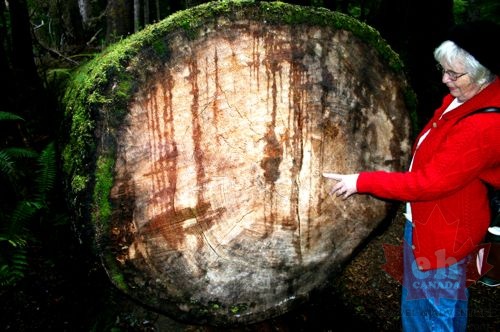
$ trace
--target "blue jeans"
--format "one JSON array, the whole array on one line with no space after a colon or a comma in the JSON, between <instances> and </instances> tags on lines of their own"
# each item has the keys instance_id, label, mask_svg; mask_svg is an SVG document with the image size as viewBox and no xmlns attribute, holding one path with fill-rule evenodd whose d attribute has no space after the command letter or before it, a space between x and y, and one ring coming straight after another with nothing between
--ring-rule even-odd
<instances>
[{"instance_id":1,"label":"blue jeans","mask_svg":"<svg viewBox=\"0 0 500 332\"><path fill-rule=\"evenodd\" d=\"M412 246L412 224L408 220L405 225L404 236L405 243L403 248L404 256L403 287L402 291L401 314L403 331L426 331L433 332L450 331L457 332L466 331L467 324L468 292L466 285L466 259L460 261L453 265L442 268L426 271L420 271L417 267L411 246Z\"/></svg>"}]
</instances>

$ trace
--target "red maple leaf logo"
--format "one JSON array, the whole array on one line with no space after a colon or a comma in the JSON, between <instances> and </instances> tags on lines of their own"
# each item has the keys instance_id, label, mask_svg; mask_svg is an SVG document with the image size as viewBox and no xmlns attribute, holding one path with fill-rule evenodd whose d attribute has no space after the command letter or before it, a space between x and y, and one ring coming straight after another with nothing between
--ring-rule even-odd
<instances>
[{"instance_id":1,"label":"red maple leaf logo","mask_svg":"<svg viewBox=\"0 0 500 332\"><path fill-rule=\"evenodd\" d=\"M380 267L393 278L401 284L403 284L403 246L399 245L383 244L384 255L386 259L386 263Z\"/></svg>"}]
</instances>

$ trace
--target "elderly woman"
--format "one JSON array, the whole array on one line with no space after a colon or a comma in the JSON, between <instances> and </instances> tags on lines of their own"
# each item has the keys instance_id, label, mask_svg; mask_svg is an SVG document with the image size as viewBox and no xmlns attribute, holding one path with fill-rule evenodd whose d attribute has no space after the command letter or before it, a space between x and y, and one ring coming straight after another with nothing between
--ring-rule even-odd
<instances>
[{"instance_id":1,"label":"elderly woman","mask_svg":"<svg viewBox=\"0 0 500 332\"><path fill-rule=\"evenodd\" d=\"M496 112L470 114L485 108L500 108L500 65L497 52L491 47L497 47L496 43L483 44L482 40L496 41L500 33L499 25L486 22L476 22L455 27L448 38L433 52L442 73L442 82L450 89L442 103L417 138L413 148L413 158L408 172L393 172L375 171L350 174L324 173L325 177L336 180L332 192L345 198L355 193L370 194L380 198L407 201L406 213L407 221L405 226L403 288L401 310L403 331L465 331L467 324L467 300L466 265L486 234L490 218L486 182L496 188L500 188L500 114Z\"/></svg>"}]
</instances>

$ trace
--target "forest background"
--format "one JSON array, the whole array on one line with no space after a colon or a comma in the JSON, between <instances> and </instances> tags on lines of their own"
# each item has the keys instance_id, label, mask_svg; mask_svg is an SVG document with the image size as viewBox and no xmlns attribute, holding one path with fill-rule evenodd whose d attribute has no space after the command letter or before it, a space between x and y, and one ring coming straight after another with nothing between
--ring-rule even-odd
<instances>
[{"instance_id":1,"label":"forest background","mask_svg":"<svg viewBox=\"0 0 500 332\"><path fill-rule=\"evenodd\" d=\"M63 130L63 110L60 103L66 82L73 70L93 57L111 44L176 12L209 1L181 0L0 0L0 76L3 84L0 90L0 294L1 314L0 323L6 330L21 331L44 329L63 331L151 330L150 325L130 314L118 313L110 303L121 301L119 296L114 293L98 260L85 242L74 230L74 222L64 200L63 185L59 172L58 140ZM284 2L307 6L318 6L345 13L373 26L400 56L404 63L407 77L417 96L417 127L425 123L439 103L445 92L432 53L444 34L453 24L481 19L500 22L500 2L496 0L306 0Z\"/></svg>"}]
</instances>

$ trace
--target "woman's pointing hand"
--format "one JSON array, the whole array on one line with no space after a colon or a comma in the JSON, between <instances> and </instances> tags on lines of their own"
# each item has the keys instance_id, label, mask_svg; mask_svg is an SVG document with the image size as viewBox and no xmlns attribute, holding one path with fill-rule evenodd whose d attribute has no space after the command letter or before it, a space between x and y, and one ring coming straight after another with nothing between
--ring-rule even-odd
<instances>
[{"instance_id":1,"label":"woman's pointing hand","mask_svg":"<svg viewBox=\"0 0 500 332\"><path fill-rule=\"evenodd\" d=\"M341 196L345 199L353 194L357 193L357 189L356 185L359 174L349 174L327 173L323 173L324 177L338 181L333 187L330 194L336 194L337 196Z\"/></svg>"}]
</instances>

